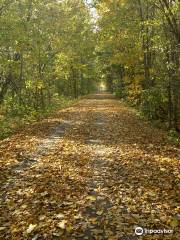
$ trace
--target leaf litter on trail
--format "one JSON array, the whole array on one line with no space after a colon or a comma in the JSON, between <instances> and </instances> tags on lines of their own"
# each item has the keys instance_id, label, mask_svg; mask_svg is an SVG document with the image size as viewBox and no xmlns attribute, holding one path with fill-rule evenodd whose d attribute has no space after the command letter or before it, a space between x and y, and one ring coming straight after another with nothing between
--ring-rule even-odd
<instances>
[{"instance_id":1,"label":"leaf litter on trail","mask_svg":"<svg viewBox=\"0 0 180 240\"><path fill-rule=\"evenodd\" d=\"M142 226L148 229L174 229L173 239L178 239L179 213L178 185L180 176L178 161L178 147L170 143L165 133L151 127L136 116L133 110L114 100L91 100L82 100L74 107L60 111L55 118L44 122L43 127L36 125L25 133L13 136L7 141L2 142L1 154L2 158L2 182L3 204L0 209L2 213L0 218L2 223L0 230L1 239L11 239L12 234L15 239L23 239L26 233L36 239L47 239L55 237L62 239L92 239L119 239L127 237L134 237L135 226ZM64 137L59 140L56 149L51 149L37 162L33 166L18 174L11 172L11 167L17 161L18 151L21 155L35 151L36 145L45 134L47 138L52 126L57 124L59 119L71 120L71 126L64 132ZM156 235L154 239L169 239L169 235ZM88 139L95 140L88 143Z\"/></svg>"}]
</instances>

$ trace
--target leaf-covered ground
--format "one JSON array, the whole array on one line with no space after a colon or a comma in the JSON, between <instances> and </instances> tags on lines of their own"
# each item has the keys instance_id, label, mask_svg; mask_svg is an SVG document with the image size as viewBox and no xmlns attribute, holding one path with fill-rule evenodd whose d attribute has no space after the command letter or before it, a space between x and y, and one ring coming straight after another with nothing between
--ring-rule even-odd
<instances>
[{"instance_id":1,"label":"leaf-covered ground","mask_svg":"<svg viewBox=\"0 0 180 240\"><path fill-rule=\"evenodd\" d=\"M126 106L121 102L112 98L111 95L100 94L82 100L77 104L69 108L60 111L52 117L34 124L23 131L1 142L0 149L1 186L0 231L0 239L34 239L63 239L106 239L110 240L127 239L179 239L180 235L178 230L180 206L178 196L180 172L178 162L178 146L170 143L166 134L157 129L153 128L146 122L142 120L137 116L135 111ZM138 226L149 229L160 229L173 230L174 234L158 235L144 235L139 237L135 236L134 229Z\"/></svg>"}]
</instances>

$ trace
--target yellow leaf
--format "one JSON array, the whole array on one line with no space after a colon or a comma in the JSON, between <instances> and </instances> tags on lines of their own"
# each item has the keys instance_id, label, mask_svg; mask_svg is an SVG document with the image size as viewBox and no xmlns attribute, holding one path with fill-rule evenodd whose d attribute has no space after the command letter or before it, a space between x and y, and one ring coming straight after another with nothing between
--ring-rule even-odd
<instances>
[{"instance_id":1,"label":"yellow leaf","mask_svg":"<svg viewBox=\"0 0 180 240\"><path fill-rule=\"evenodd\" d=\"M101 214L102 216L103 211L97 211L96 214L100 216Z\"/></svg>"},{"instance_id":2,"label":"yellow leaf","mask_svg":"<svg viewBox=\"0 0 180 240\"><path fill-rule=\"evenodd\" d=\"M65 226L67 222L66 220L62 220L59 224L58 222L58 227L62 229L63 229L67 228Z\"/></svg>"},{"instance_id":3,"label":"yellow leaf","mask_svg":"<svg viewBox=\"0 0 180 240\"><path fill-rule=\"evenodd\" d=\"M64 214L60 213L56 215L56 218L61 219L65 217Z\"/></svg>"},{"instance_id":4,"label":"yellow leaf","mask_svg":"<svg viewBox=\"0 0 180 240\"><path fill-rule=\"evenodd\" d=\"M170 225L172 228L176 228L179 224L179 223L178 219L174 218L173 218L170 223Z\"/></svg>"},{"instance_id":5,"label":"yellow leaf","mask_svg":"<svg viewBox=\"0 0 180 240\"><path fill-rule=\"evenodd\" d=\"M96 201L96 197L94 196L89 196L85 199L92 201Z\"/></svg>"},{"instance_id":6,"label":"yellow leaf","mask_svg":"<svg viewBox=\"0 0 180 240\"><path fill-rule=\"evenodd\" d=\"M2 231L6 229L6 227L0 227L0 231Z\"/></svg>"},{"instance_id":7,"label":"yellow leaf","mask_svg":"<svg viewBox=\"0 0 180 240\"><path fill-rule=\"evenodd\" d=\"M79 219L82 218L82 215L80 214L74 216L75 219Z\"/></svg>"},{"instance_id":8,"label":"yellow leaf","mask_svg":"<svg viewBox=\"0 0 180 240\"><path fill-rule=\"evenodd\" d=\"M40 215L39 218L40 221L42 221L47 217L44 215Z\"/></svg>"},{"instance_id":9,"label":"yellow leaf","mask_svg":"<svg viewBox=\"0 0 180 240\"><path fill-rule=\"evenodd\" d=\"M27 230L25 231L29 234L34 230L37 225L38 224L30 224Z\"/></svg>"},{"instance_id":10,"label":"yellow leaf","mask_svg":"<svg viewBox=\"0 0 180 240\"><path fill-rule=\"evenodd\" d=\"M97 224L97 219L95 218L90 218L90 222L94 223L92 224Z\"/></svg>"},{"instance_id":11,"label":"yellow leaf","mask_svg":"<svg viewBox=\"0 0 180 240\"><path fill-rule=\"evenodd\" d=\"M70 232L74 229L73 228L71 225L68 225L66 228L67 231Z\"/></svg>"}]
</instances>

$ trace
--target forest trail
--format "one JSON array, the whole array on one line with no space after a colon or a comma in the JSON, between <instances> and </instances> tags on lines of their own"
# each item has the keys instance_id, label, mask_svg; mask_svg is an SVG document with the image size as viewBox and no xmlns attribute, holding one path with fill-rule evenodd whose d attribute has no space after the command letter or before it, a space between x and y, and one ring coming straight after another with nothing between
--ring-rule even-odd
<instances>
[{"instance_id":1,"label":"forest trail","mask_svg":"<svg viewBox=\"0 0 180 240\"><path fill-rule=\"evenodd\" d=\"M103 239L114 240L123 239L178 239L180 236L178 231L179 211L178 193L179 183L178 146L172 144L168 139L167 135L160 130L152 127L138 116L135 111L109 94L101 93L81 100L76 104L69 108L61 110L52 116L28 127L23 131L5 140L0 142L1 172L1 180L0 239L58 239L62 240L67 239ZM174 234L156 235L144 235L140 237L135 236L134 230L138 226L149 229L160 229L173 230Z\"/></svg>"}]
</instances>

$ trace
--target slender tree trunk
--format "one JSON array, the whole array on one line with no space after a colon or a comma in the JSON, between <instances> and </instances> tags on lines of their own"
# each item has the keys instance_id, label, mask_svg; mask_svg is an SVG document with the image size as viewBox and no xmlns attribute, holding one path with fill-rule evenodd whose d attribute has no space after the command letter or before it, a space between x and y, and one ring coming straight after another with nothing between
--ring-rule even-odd
<instances>
[{"instance_id":1,"label":"slender tree trunk","mask_svg":"<svg viewBox=\"0 0 180 240\"><path fill-rule=\"evenodd\" d=\"M141 0L137 0L139 7L139 12L141 21L141 25L142 41L142 46L144 57L143 63L144 65L144 72L145 82L143 87L146 88L148 88L152 86L152 84L150 74L150 70L151 54L149 49L150 45L149 27L144 25L144 21L149 19L149 3L147 2L146 8L145 10L142 4ZM146 11L146 14L143 12ZM146 35L144 34L146 31Z\"/></svg>"}]
</instances>

